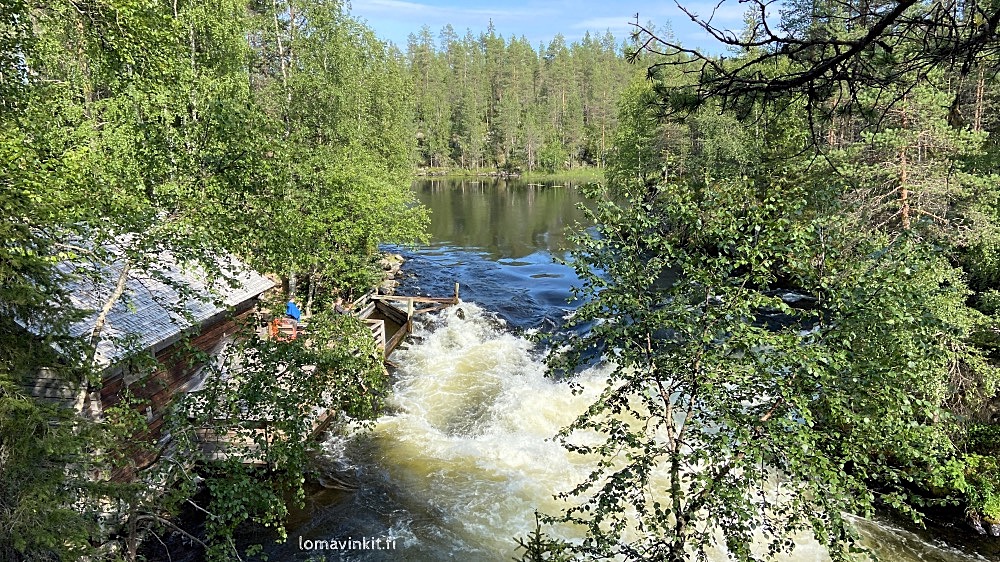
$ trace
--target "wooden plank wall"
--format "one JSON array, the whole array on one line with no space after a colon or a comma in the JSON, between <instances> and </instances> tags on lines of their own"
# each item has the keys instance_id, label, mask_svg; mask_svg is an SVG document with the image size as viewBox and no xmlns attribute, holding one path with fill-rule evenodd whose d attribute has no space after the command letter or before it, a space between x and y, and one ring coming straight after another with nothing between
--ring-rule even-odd
<instances>
[{"instance_id":1,"label":"wooden plank wall","mask_svg":"<svg viewBox=\"0 0 1000 562\"><path fill-rule=\"evenodd\" d=\"M31 396L59 406L83 413L87 396L87 386L85 381L70 381L65 379L64 375L54 373L50 369L42 368L35 379L28 381L24 387Z\"/></svg>"},{"instance_id":2,"label":"wooden plank wall","mask_svg":"<svg viewBox=\"0 0 1000 562\"><path fill-rule=\"evenodd\" d=\"M188 346L176 343L158 352L156 358L159 368L144 378L129 382L127 375L128 367L104 378L100 394L103 410L120 405L127 387L133 398L138 400L137 411L146 416L148 425L147 430L135 435L132 440L132 445L124 454L126 462L112 474L112 480L125 481L134 477L134 470L145 468L154 462L161 452L165 414L178 395L187 392L193 383L192 379L201 365L191 362L189 348L210 354L224 338L235 333L239 324L251 313L246 311L234 318L222 319L205 327L201 333L191 339Z\"/></svg>"}]
</instances>

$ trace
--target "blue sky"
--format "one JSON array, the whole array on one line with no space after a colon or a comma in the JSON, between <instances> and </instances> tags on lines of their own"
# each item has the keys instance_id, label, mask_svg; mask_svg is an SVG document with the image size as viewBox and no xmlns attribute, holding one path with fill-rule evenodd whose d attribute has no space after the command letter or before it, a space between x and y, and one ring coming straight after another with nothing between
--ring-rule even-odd
<instances>
[{"instance_id":1,"label":"blue sky","mask_svg":"<svg viewBox=\"0 0 1000 562\"><path fill-rule=\"evenodd\" d=\"M691 23L672 1L616 0L402 0L353 0L350 13L367 22L382 39L391 41L405 50L407 35L418 32L422 25L428 25L436 37L443 26L450 23L459 35L464 35L467 28L475 34L485 30L491 18L497 31L506 38L523 35L536 47L541 41L546 43L560 32L570 41L578 40L587 31L602 33L609 28L620 42L628 37L637 11L641 22L652 22L661 28L669 24L675 36L686 46L697 47L716 52L720 50L705 33ZM728 0L717 10L713 22L721 27L737 30L741 29L745 6L734 0ZM717 4L711 0L681 0L686 7L701 16L708 17Z\"/></svg>"}]
</instances>

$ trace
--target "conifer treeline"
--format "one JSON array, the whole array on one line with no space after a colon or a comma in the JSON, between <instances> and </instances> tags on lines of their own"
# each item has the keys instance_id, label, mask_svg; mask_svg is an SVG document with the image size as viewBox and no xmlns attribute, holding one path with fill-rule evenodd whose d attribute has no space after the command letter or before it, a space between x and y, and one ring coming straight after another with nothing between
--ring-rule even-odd
<instances>
[{"instance_id":1,"label":"conifer treeline","mask_svg":"<svg viewBox=\"0 0 1000 562\"><path fill-rule=\"evenodd\" d=\"M491 24L487 31L474 36L471 29L461 38L449 24L442 29L436 39L428 25L409 37L406 56L415 91L419 165L425 167L493 168L509 171L553 171L580 166L603 167L617 121L616 108L620 93L639 70L625 62L623 47L609 31L597 36L589 32L578 42L568 43L560 33L547 44L534 48L524 36L505 39Z\"/></svg>"}]
</instances>

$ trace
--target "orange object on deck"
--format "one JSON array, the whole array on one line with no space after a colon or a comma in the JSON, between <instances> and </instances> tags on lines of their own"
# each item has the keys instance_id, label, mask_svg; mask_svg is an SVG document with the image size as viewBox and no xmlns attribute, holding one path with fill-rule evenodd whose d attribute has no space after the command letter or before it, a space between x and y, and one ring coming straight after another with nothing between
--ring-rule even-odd
<instances>
[{"instance_id":1,"label":"orange object on deck","mask_svg":"<svg viewBox=\"0 0 1000 562\"><path fill-rule=\"evenodd\" d=\"M279 341L288 341L296 339L298 333L297 326L289 318L276 318L270 323L269 330L270 337Z\"/></svg>"}]
</instances>

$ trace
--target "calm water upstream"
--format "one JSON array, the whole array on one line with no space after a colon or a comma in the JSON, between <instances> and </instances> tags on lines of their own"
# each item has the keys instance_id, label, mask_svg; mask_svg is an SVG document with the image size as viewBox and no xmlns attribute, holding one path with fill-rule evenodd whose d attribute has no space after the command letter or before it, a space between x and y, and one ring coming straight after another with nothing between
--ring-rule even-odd
<instances>
[{"instance_id":1,"label":"calm water upstream","mask_svg":"<svg viewBox=\"0 0 1000 562\"><path fill-rule=\"evenodd\" d=\"M511 181L460 182L419 180L414 187L420 200L432 210L431 244L415 249L395 249L407 258L402 294L450 295L455 281L461 282L463 304L420 326L408 346L393 354L396 381L389 409L370 433L328 441L319 480L349 484L353 491L323 489L310 494L306 509L293 515L287 544L269 548L271 560L306 560L324 556L329 560L457 561L509 561L515 554L513 538L533 530L534 510L554 512L560 507L552 495L581 481L589 471L589 462L569 454L548 439L587 405L600 388L605 374L596 369L582 373L585 394L573 396L566 387L545 378L541 352L522 336L526 329L554 329L574 307L566 302L577 279L570 268L552 262L568 248L565 229L584 218L576 206L583 200L573 187L533 186ZM887 561L939 561L992 560L988 544L975 548L950 546L944 539L947 529L918 535L885 522L857 522L868 542ZM825 551L805 538L789 561L828 561ZM318 541L355 541L351 550L302 550ZM384 548L392 538L395 549Z\"/></svg>"}]
</instances>

